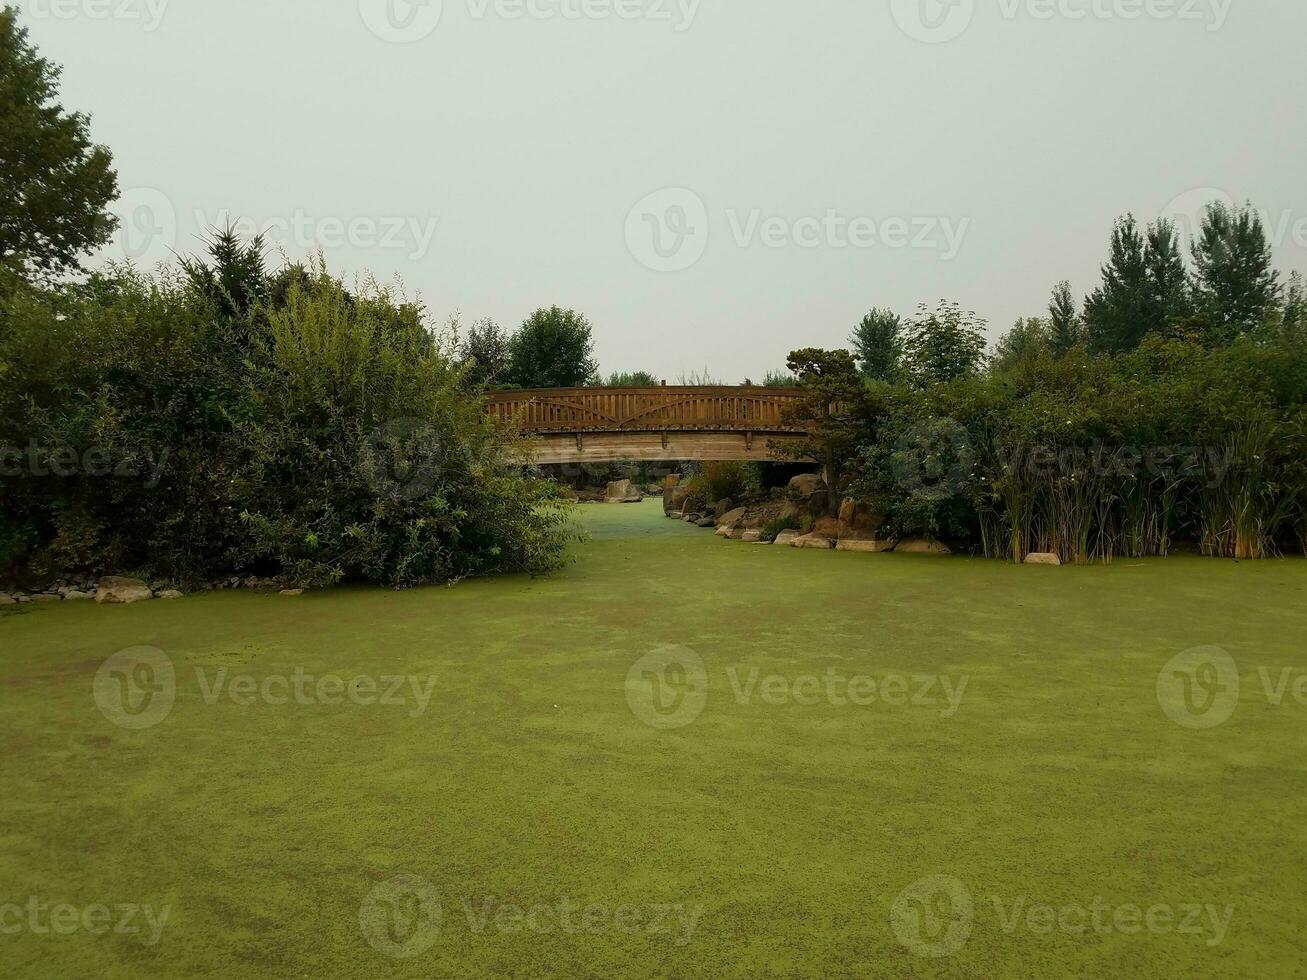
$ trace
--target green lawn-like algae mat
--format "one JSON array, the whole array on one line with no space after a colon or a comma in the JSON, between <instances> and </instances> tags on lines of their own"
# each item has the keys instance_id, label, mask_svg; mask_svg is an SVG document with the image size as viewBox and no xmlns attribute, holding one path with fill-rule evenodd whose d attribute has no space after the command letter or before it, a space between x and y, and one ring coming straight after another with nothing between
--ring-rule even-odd
<instances>
[{"instance_id":1,"label":"green lawn-like algae mat","mask_svg":"<svg viewBox=\"0 0 1307 980\"><path fill-rule=\"evenodd\" d=\"M563 572L401 592L353 587L290 598L228 591L125 607L25 606L0 615L0 974L20 976L507 976L1231 977L1303 975L1307 950L1307 684L1307 564L1301 558L1242 564L1186 557L1089 568L1031 568L975 559L817 552L734 543L662 517L658 501L579 509L592 535ZM162 670L133 674L131 666L162 655L176 674L170 708ZM138 716L114 711L114 693L149 688L156 701L127 700Z\"/></svg>"}]
</instances>

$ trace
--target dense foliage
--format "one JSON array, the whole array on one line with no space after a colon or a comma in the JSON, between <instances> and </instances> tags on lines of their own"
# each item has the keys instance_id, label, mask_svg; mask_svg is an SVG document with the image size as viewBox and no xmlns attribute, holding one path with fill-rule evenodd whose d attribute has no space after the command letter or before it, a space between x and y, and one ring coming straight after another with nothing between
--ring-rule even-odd
<instances>
[{"instance_id":1,"label":"dense foliage","mask_svg":"<svg viewBox=\"0 0 1307 980\"><path fill-rule=\"evenodd\" d=\"M357 579L403 586L503 571L546 571L562 561L570 524L551 484L529 474L517 444L488 420L419 310L375 288L352 294L322 269L293 269L267 277L257 254L224 234L214 244L212 264L188 262L185 272L146 277L124 269L92 277L86 285L53 290L25 288L0 304L0 481L0 569L37 579L56 573L126 571L188 582L247 572L307 586Z\"/></svg>"},{"instance_id":2,"label":"dense foliage","mask_svg":"<svg viewBox=\"0 0 1307 980\"><path fill-rule=\"evenodd\" d=\"M12 277L45 280L79 268L81 255L107 242L114 229L116 220L104 210L117 196L117 178L108 149L92 143L87 115L66 112L58 101L60 69L38 55L24 29L18 28L15 9L8 5L0 9L0 156L0 266Z\"/></svg>"}]
</instances>

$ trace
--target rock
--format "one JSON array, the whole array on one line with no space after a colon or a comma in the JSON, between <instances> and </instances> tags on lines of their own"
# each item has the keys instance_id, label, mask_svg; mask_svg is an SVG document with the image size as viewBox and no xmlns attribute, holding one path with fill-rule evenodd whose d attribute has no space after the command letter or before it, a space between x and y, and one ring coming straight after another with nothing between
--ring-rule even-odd
<instances>
[{"instance_id":1,"label":"rock","mask_svg":"<svg viewBox=\"0 0 1307 980\"><path fill-rule=\"evenodd\" d=\"M742 532L738 539L746 543L761 543L763 535L761 530L757 529L750 529Z\"/></svg>"},{"instance_id":2,"label":"rock","mask_svg":"<svg viewBox=\"0 0 1307 980\"><path fill-rule=\"evenodd\" d=\"M812 533L797 537L790 542L792 547L804 549L831 550L835 547L835 540L816 533Z\"/></svg>"},{"instance_id":3,"label":"rock","mask_svg":"<svg viewBox=\"0 0 1307 980\"><path fill-rule=\"evenodd\" d=\"M742 538L745 533L743 529L737 527L719 526L716 531L716 535L731 540L738 540Z\"/></svg>"},{"instance_id":4,"label":"rock","mask_svg":"<svg viewBox=\"0 0 1307 980\"><path fill-rule=\"evenodd\" d=\"M605 502L610 504L637 503L643 501L643 494L633 481L629 480L613 481L608 484L605 498Z\"/></svg>"},{"instance_id":5,"label":"rock","mask_svg":"<svg viewBox=\"0 0 1307 980\"><path fill-rule=\"evenodd\" d=\"M776 545L789 546L802 535L798 530L788 529L780 532L775 539L773 543Z\"/></svg>"},{"instance_id":6,"label":"rock","mask_svg":"<svg viewBox=\"0 0 1307 980\"><path fill-rule=\"evenodd\" d=\"M163 600L175 600L184 598L184 595L181 591L173 589L168 589L159 593L157 597Z\"/></svg>"},{"instance_id":7,"label":"rock","mask_svg":"<svg viewBox=\"0 0 1307 980\"><path fill-rule=\"evenodd\" d=\"M841 505L839 519L845 529L841 537L859 540L875 540L885 521L885 515L872 507L848 497Z\"/></svg>"},{"instance_id":8,"label":"rock","mask_svg":"<svg viewBox=\"0 0 1307 980\"><path fill-rule=\"evenodd\" d=\"M826 492L827 487L820 474L802 474L792 478L789 484L790 489L802 497L809 497L816 493Z\"/></svg>"},{"instance_id":9,"label":"rock","mask_svg":"<svg viewBox=\"0 0 1307 980\"><path fill-rule=\"evenodd\" d=\"M154 599L153 592L145 582L141 580L114 576L108 576L100 579L94 601L103 604L128 604Z\"/></svg>"},{"instance_id":10,"label":"rock","mask_svg":"<svg viewBox=\"0 0 1307 980\"><path fill-rule=\"evenodd\" d=\"M713 517L704 517L696 522L698 527L707 529L708 528L712 528L716 526L716 519Z\"/></svg>"},{"instance_id":11,"label":"rock","mask_svg":"<svg viewBox=\"0 0 1307 980\"><path fill-rule=\"evenodd\" d=\"M558 489L559 498L565 500L573 502L579 502L579 495L574 487L567 485L560 485Z\"/></svg>"},{"instance_id":12,"label":"rock","mask_svg":"<svg viewBox=\"0 0 1307 980\"><path fill-rule=\"evenodd\" d=\"M78 590L73 590L68 592L64 596L64 601L68 602L81 601L85 601L94 599L94 594Z\"/></svg>"},{"instance_id":13,"label":"rock","mask_svg":"<svg viewBox=\"0 0 1307 980\"><path fill-rule=\"evenodd\" d=\"M900 539L893 550L897 553L923 554L934 555L951 555L951 550L941 542L921 537Z\"/></svg>"},{"instance_id":14,"label":"rock","mask_svg":"<svg viewBox=\"0 0 1307 980\"><path fill-rule=\"evenodd\" d=\"M1061 566L1062 562L1060 558L1057 554L1049 553L1032 553L1025 558L1025 564L1051 566Z\"/></svg>"},{"instance_id":15,"label":"rock","mask_svg":"<svg viewBox=\"0 0 1307 980\"><path fill-rule=\"evenodd\" d=\"M667 477L664 483L663 502L664 512L670 515L676 513L683 513L686 501L690 492L690 488L682 483L682 478L680 474L672 474Z\"/></svg>"},{"instance_id":16,"label":"rock","mask_svg":"<svg viewBox=\"0 0 1307 980\"><path fill-rule=\"evenodd\" d=\"M687 513L683 519L685 523L696 523L701 519L703 515L696 513Z\"/></svg>"},{"instance_id":17,"label":"rock","mask_svg":"<svg viewBox=\"0 0 1307 980\"><path fill-rule=\"evenodd\" d=\"M728 498L724 498L716 503L713 510L714 517L718 519L735 509L734 502Z\"/></svg>"},{"instance_id":18,"label":"rock","mask_svg":"<svg viewBox=\"0 0 1307 980\"><path fill-rule=\"evenodd\" d=\"M824 537L838 540L847 530L844 524L837 518L823 517L813 523L812 532Z\"/></svg>"},{"instance_id":19,"label":"rock","mask_svg":"<svg viewBox=\"0 0 1307 980\"><path fill-rule=\"evenodd\" d=\"M287 589L281 591L279 595L286 597L299 597L304 595L305 589Z\"/></svg>"},{"instance_id":20,"label":"rock","mask_svg":"<svg viewBox=\"0 0 1307 980\"><path fill-rule=\"evenodd\" d=\"M843 538L837 542L836 549L840 551L872 553L880 553L888 551L893 547L892 543L886 540Z\"/></svg>"},{"instance_id":21,"label":"rock","mask_svg":"<svg viewBox=\"0 0 1307 980\"><path fill-rule=\"evenodd\" d=\"M30 596L30 601L34 603L53 603L63 601L60 595L52 593L38 593Z\"/></svg>"},{"instance_id":22,"label":"rock","mask_svg":"<svg viewBox=\"0 0 1307 980\"><path fill-rule=\"evenodd\" d=\"M17 600L5 593L0 593L0 606L14 605L17 604Z\"/></svg>"},{"instance_id":23,"label":"rock","mask_svg":"<svg viewBox=\"0 0 1307 980\"><path fill-rule=\"evenodd\" d=\"M734 509L723 514L716 519L716 522L719 527L734 527L738 525L743 521L747 514L747 508L742 507Z\"/></svg>"}]
</instances>

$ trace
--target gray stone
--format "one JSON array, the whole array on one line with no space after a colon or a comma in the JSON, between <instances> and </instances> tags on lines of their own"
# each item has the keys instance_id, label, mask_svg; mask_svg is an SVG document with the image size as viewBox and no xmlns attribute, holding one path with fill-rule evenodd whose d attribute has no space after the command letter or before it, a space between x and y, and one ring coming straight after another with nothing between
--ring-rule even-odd
<instances>
[{"instance_id":1,"label":"gray stone","mask_svg":"<svg viewBox=\"0 0 1307 980\"><path fill-rule=\"evenodd\" d=\"M835 540L816 533L796 537L791 543L792 547L803 549L824 550L832 550L835 546Z\"/></svg>"},{"instance_id":2,"label":"gray stone","mask_svg":"<svg viewBox=\"0 0 1307 980\"><path fill-rule=\"evenodd\" d=\"M630 479L612 482L608 484L604 502L612 504L637 503L643 501L643 493Z\"/></svg>"},{"instance_id":3,"label":"gray stone","mask_svg":"<svg viewBox=\"0 0 1307 980\"><path fill-rule=\"evenodd\" d=\"M952 553L950 549L941 542L926 538L915 537L901 539L894 548L895 553L912 554L920 554L944 556Z\"/></svg>"},{"instance_id":4,"label":"gray stone","mask_svg":"<svg viewBox=\"0 0 1307 980\"><path fill-rule=\"evenodd\" d=\"M184 595L181 591L173 589L168 589L159 593L158 598L164 600L175 600L184 598Z\"/></svg>"},{"instance_id":5,"label":"gray stone","mask_svg":"<svg viewBox=\"0 0 1307 980\"><path fill-rule=\"evenodd\" d=\"M100 579L95 601L102 604L128 604L154 599L154 594L147 584L141 580L114 576L107 576Z\"/></svg>"},{"instance_id":6,"label":"gray stone","mask_svg":"<svg viewBox=\"0 0 1307 980\"><path fill-rule=\"evenodd\" d=\"M779 532L773 543L776 545L789 546L802 535L798 530L789 529Z\"/></svg>"}]
</instances>

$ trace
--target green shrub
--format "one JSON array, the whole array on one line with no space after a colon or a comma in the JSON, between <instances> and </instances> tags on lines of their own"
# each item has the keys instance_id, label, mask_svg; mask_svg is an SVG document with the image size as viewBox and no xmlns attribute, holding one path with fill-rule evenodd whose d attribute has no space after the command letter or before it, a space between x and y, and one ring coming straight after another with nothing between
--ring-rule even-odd
<instances>
[{"instance_id":1,"label":"green shrub","mask_svg":"<svg viewBox=\"0 0 1307 980\"><path fill-rule=\"evenodd\" d=\"M353 579L405 586L505 571L543 572L559 566L573 531L557 494L524 463L518 443L487 418L418 310L374 289L353 295L321 269L282 277L240 294L277 297L243 306L219 301L203 275L147 277L121 269L61 291L18 290L0 301L0 444L7 451L0 508L0 570L10 577L137 570L186 584L246 572L308 586ZM262 276L256 263L245 262L241 275Z\"/></svg>"}]
</instances>

